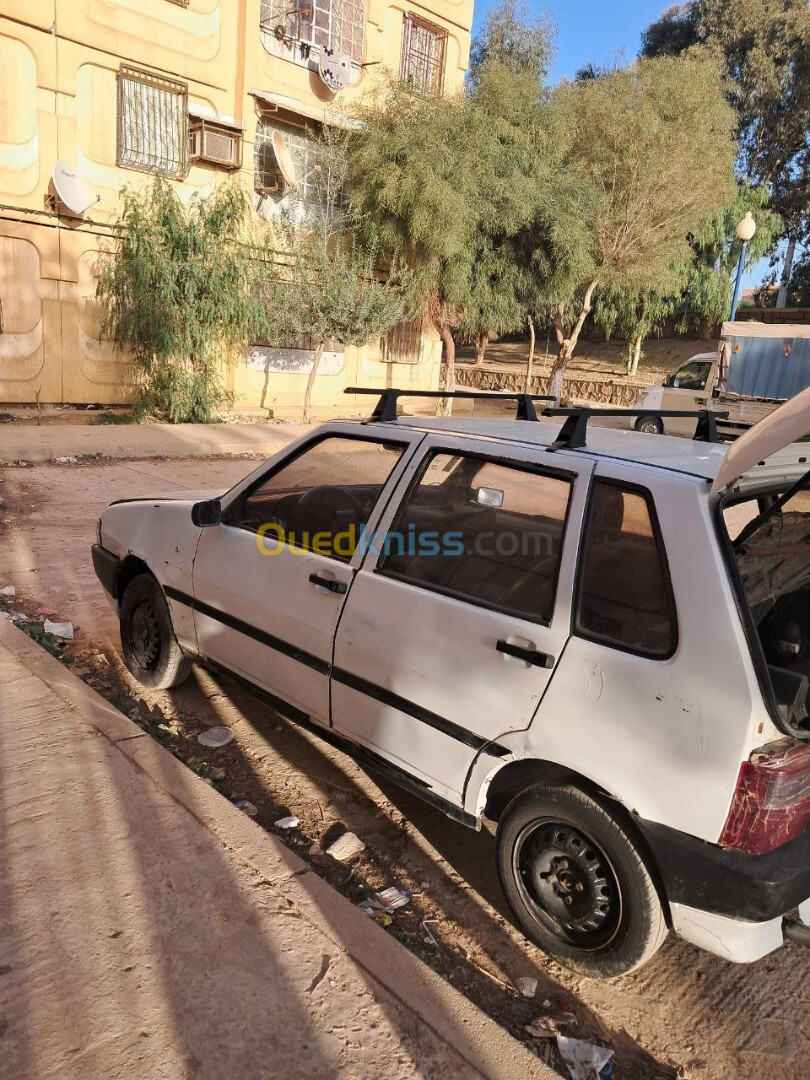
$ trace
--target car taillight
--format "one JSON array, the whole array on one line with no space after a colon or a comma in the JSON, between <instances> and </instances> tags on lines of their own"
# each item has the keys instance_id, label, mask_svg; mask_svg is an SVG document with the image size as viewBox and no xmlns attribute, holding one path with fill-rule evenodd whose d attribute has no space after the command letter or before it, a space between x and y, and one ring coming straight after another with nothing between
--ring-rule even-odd
<instances>
[{"instance_id":1,"label":"car taillight","mask_svg":"<svg viewBox=\"0 0 810 1080\"><path fill-rule=\"evenodd\" d=\"M721 845L755 854L761 854L781 846L802 833L810 820L810 745L788 739L758 749L741 766L730 810L720 840Z\"/></svg>"}]
</instances>

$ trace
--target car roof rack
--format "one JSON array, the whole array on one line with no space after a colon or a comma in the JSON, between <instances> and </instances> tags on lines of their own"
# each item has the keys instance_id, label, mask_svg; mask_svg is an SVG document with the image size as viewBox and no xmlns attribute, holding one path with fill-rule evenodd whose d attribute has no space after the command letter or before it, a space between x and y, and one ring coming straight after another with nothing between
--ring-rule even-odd
<instances>
[{"instance_id":1,"label":"car roof rack","mask_svg":"<svg viewBox=\"0 0 810 1080\"><path fill-rule=\"evenodd\" d=\"M516 420L537 421L538 416L533 403L537 401L555 401L554 396L519 393L485 392L467 390L439 391L392 388L349 387L344 390L344 394L377 395L379 399L368 421L390 422L397 420L397 405L399 397L418 397L438 399L447 398L453 399L498 400L516 401Z\"/></svg>"},{"instance_id":2,"label":"car roof rack","mask_svg":"<svg viewBox=\"0 0 810 1080\"><path fill-rule=\"evenodd\" d=\"M578 449L586 446L588 420L593 416L636 417L692 417L698 419L694 440L713 443L721 442L717 429L717 420L727 418L730 413L705 409L695 410L627 409L623 408L557 407L549 407L542 412L544 417L566 417L565 421L556 441L549 446L549 450L568 449Z\"/></svg>"}]
</instances>

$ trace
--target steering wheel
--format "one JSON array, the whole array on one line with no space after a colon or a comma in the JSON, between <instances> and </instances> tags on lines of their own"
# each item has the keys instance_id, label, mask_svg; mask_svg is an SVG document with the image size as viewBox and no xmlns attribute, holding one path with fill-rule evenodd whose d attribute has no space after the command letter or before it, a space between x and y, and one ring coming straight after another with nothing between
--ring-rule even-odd
<instances>
[{"instance_id":1,"label":"steering wheel","mask_svg":"<svg viewBox=\"0 0 810 1080\"><path fill-rule=\"evenodd\" d=\"M349 491L344 488L327 485L321 485L307 491L299 500L298 509L302 512L309 512L317 507L319 512L328 516L333 526L337 525L338 514L342 511L351 511L355 516L356 521L364 520L365 508L358 498Z\"/></svg>"}]
</instances>

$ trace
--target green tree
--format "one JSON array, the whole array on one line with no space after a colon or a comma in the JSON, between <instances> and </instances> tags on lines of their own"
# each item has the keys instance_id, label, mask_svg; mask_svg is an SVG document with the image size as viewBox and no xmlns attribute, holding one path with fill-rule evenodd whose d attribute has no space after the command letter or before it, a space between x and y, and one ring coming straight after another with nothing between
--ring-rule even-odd
<instances>
[{"instance_id":1,"label":"green tree","mask_svg":"<svg viewBox=\"0 0 810 1080\"><path fill-rule=\"evenodd\" d=\"M781 218L769 208L769 194L763 186L756 187L740 182L733 196L720 211L712 216L691 236L692 258L689 265L680 306L680 326L681 330L694 329L706 340L723 319L728 317L740 251L740 242L736 236L736 227L747 211L751 210L757 226L756 233L747 246L744 272L757 264L771 249L782 228Z\"/></svg>"},{"instance_id":2,"label":"green tree","mask_svg":"<svg viewBox=\"0 0 810 1080\"><path fill-rule=\"evenodd\" d=\"M525 327L535 283L527 261L532 252L525 242L525 233L533 227L555 160L554 147L549 145L543 125L543 108L548 95L547 85L548 71L553 55L553 29L546 15L532 17L525 6L513 0L505 0L489 11L483 28L472 43L468 88L470 105L485 116L504 154L521 159L514 177L521 188L513 193L508 213L484 217L476 234L470 264L469 297L464 307L461 332L476 340L476 364L482 363L488 338Z\"/></svg>"},{"instance_id":3,"label":"green tree","mask_svg":"<svg viewBox=\"0 0 810 1080\"><path fill-rule=\"evenodd\" d=\"M210 422L215 410L229 400L224 377L229 355L266 331L266 309L256 293L255 283L262 266L254 245L248 197L237 185L223 184L207 197L193 196L187 206L180 201L176 187L159 175L149 187L139 192L127 187L122 191L111 258L100 261L96 295L103 308L102 333L132 357L137 390L136 414L156 414L172 422Z\"/></svg>"},{"instance_id":4,"label":"green tree","mask_svg":"<svg viewBox=\"0 0 810 1080\"><path fill-rule=\"evenodd\" d=\"M443 342L446 389L454 389L455 346L452 331L468 310L476 285L476 261L495 236L508 235L530 215L526 208L534 203L533 185L526 182L526 169L536 168L537 154L527 155L528 134L507 120L495 124L489 112L470 98L419 97L400 87L388 86L360 113L363 124L350 142L350 193L353 210L365 222L372 225L383 250L404 259L413 272L413 282L423 307Z\"/></svg>"},{"instance_id":5,"label":"green tree","mask_svg":"<svg viewBox=\"0 0 810 1080\"><path fill-rule=\"evenodd\" d=\"M627 371L629 376L636 375L643 355L642 348L644 339L659 331L666 319L678 311L681 299L677 294L663 295L653 290L644 290L635 294L621 288L611 288L597 294L592 313L593 321L604 330L608 338L616 333L626 341L628 346Z\"/></svg>"},{"instance_id":6,"label":"green tree","mask_svg":"<svg viewBox=\"0 0 810 1080\"><path fill-rule=\"evenodd\" d=\"M670 55L699 50L720 58L730 79L729 96L737 114L739 147L738 174L753 185L766 185L771 193L771 207L782 217L789 250L810 238L810 7L805 0L693 0L665 12L643 35L642 54L646 56Z\"/></svg>"},{"instance_id":7,"label":"green tree","mask_svg":"<svg viewBox=\"0 0 810 1080\"><path fill-rule=\"evenodd\" d=\"M269 316L267 336L271 342L311 340L315 357L305 389L301 419L309 423L312 394L324 350L329 342L360 347L374 341L412 314L413 292L411 275L395 262L382 271L379 247L370 230L362 230L362 223L347 207L348 158L346 152L347 135L338 128L326 128L321 136L321 149L308 184L315 197L305 204L294 201L287 212L268 225L266 264L274 269L265 280L263 294Z\"/></svg>"},{"instance_id":8,"label":"green tree","mask_svg":"<svg viewBox=\"0 0 810 1080\"><path fill-rule=\"evenodd\" d=\"M639 63L594 79L561 86L555 96L555 105L562 118L562 128L573 133L566 155L566 180L583 182L590 196L552 202L547 224L559 252L561 236L569 235L573 253L562 279L574 280L575 289L556 288L553 322L558 348L549 392L559 397L565 368L572 354L598 288L625 291L629 296L667 295L677 290L683 264L690 255L687 234L695 234L726 204L733 190L733 115L725 100L717 64L705 59L663 58Z\"/></svg>"}]
</instances>

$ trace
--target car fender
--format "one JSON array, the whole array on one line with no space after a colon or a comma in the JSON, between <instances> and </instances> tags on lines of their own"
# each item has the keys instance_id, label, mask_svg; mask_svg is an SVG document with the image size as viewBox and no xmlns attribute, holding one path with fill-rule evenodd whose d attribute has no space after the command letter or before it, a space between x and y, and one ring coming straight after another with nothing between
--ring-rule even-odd
<instances>
[{"instance_id":1,"label":"car fender","mask_svg":"<svg viewBox=\"0 0 810 1080\"><path fill-rule=\"evenodd\" d=\"M103 513L100 525L101 547L118 558L123 568L129 560L144 563L166 592L176 636L181 647L190 651L196 650L196 639L191 603L193 595L192 573L200 529L192 523L191 509L196 499L173 499L125 500L112 504Z\"/></svg>"}]
</instances>

